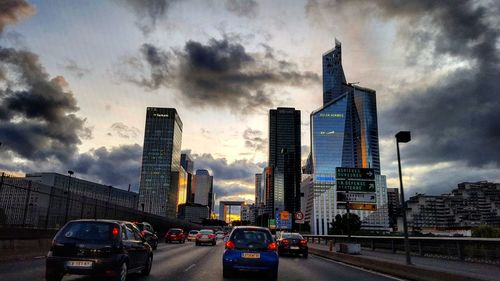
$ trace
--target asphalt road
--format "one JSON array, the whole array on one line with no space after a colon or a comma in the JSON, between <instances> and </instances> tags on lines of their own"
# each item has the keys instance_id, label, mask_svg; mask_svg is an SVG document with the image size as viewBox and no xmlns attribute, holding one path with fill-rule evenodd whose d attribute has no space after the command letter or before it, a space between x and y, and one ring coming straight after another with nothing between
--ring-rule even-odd
<instances>
[{"instance_id":1,"label":"asphalt road","mask_svg":"<svg viewBox=\"0 0 500 281\"><path fill-rule=\"evenodd\" d=\"M196 246L191 241L184 244L161 244L154 253L154 261L150 276L144 277L137 275L129 275L127 280L134 281L185 280L198 280L202 281L221 280L227 280L222 278L222 256L224 249L223 242L219 241L216 246ZM381 280L395 280L393 278L366 271L311 255L307 259L291 256L280 257L278 280L334 280L338 281L347 280L359 281L364 280L376 281ZM44 257L30 260L0 263L0 281L9 281L44 280L45 264ZM264 276L253 273L241 273L230 280L263 280ZM84 280L88 281L92 279L74 275L64 277L63 280Z\"/></svg>"}]
</instances>

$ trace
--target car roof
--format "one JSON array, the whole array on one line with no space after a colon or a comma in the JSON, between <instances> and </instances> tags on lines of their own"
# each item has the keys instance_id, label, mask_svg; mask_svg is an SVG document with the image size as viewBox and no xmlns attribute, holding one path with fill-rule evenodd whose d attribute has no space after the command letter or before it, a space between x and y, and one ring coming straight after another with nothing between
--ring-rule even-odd
<instances>
[{"instance_id":1,"label":"car roof","mask_svg":"<svg viewBox=\"0 0 500 281\"><path fill-rule=\"evenodd\" d=\"M237 226L232 230L241 229L248 229L261 230L265 230L269 231L269 229L265 227L251 226Z\"/></svg>"},{"instance_id":2,"label":"car roof","mask_svg":"<svg viewBox=\"0 0 500 281\"><path fill-rule=\"evenodd\" d=\"M72 220L69 222L102 222L109 223L122 224L126 223L133 224L132 222L126 221L117 220L103 219L80 219L76 220Z\"/></svg>"}]
</instances>

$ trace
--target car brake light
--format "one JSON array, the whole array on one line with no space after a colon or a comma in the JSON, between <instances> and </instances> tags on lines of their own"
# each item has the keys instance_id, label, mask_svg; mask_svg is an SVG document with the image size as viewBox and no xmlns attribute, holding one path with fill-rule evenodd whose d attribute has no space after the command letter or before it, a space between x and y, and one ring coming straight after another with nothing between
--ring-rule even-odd
<instances>
[{"instance_id":1,"label":"car brake light","mask_svg":"<svg viewBox=\"0 0 500 281\"><path fill-rule=\"evenodd\" d=\"M114 235L115 237L118 236L119 232L119 229L116 227L115 226L112 230L113 237Z\"/></svg>"},{"instance_id":2,"label":"car brake light","mask_svg":"<svg viewBox=\"0 0 500 281\"><path fill-rule=\"evenodd\" d=\"M196 237L198 239L202 237L202 234L197 234Z\"/></svg>"},{"instance_id":3,"label":"car brake light","mask_svg":"<svg viewBox=\"0 0 500 281\"><path fill-rule=\"evenodd\" d=\"M303 239L304 240L300 240L300 245L305 246L307 245L307 240Z\"/></svg>"},{"instance_id":4,"label":"car brake light","mask_svg":"<svg viewBox=\"0 0 500 281\"><path fill-rule=\"evenodd\" d=\"M216 238L216 235L214 234L210 234L209 237L211 239Z\"/></svg>"},{"instance_id":5,"label":"car brake light","mask_svg":"<svg viewBox=\"0 0 500 281\"><path fill-rule=\"evenodd\" d=\"M235 245L233 241L229 240L225 243L225 247L226 249L230 249L230 250L235 248Z\"/></svg>"},{"instance_id":6,"label":"car brake light","mask_svg":"<svg viewBox=\"0 0 500 281\"><path fill-rule=\"evenodd\" d=\"M286 239L283 239L281 242L284 244L288 244L290 242Z\"/></svg>"},{"instance_id":7,"label":"car brake light","mask_svg":"<svg viewBox=\"0 0 500 281\"><path fill-rule=\"evenodd\" d=\"M268 250L275 251L276 251L278 247L277 246L276 242L272 242L268 244Z\"/></svg>"},{"instance_id":8,"label":"car brake light","mask_svg":"<svg viewBox=\"0 0 500 281\"><path fill-rule=\"evenodd\" d=\"M145 231L144 230L140 232L141 236L144 237L145 235Z\"/></svg>"}]
</instances>

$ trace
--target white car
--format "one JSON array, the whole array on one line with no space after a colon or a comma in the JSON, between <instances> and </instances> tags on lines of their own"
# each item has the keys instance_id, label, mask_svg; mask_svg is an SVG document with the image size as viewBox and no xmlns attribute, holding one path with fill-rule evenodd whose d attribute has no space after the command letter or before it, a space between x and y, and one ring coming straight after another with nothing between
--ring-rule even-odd
<instances>
[{"instance_id":1,"label":"white car","mask_svg":"<svg viewBox=\"0 0 500 281\"><path fill-rule=\"evenodd\" d=\"M217 239L221 239L221 240L225 238L225 235L223 231L217 231L216 233L216 237Z\"/></svg>"},{"instance_id":2,"label":"white car","mask_svg":"<svg viewBox=\"0 0 500 281\"><path fill-rule=\"evenodd\" d=\"M189 241L194 241L196 240L196 236L200 233L199 232L198 230L193 230L189 231L187 239Z\"/></svg>"}]
</instances>

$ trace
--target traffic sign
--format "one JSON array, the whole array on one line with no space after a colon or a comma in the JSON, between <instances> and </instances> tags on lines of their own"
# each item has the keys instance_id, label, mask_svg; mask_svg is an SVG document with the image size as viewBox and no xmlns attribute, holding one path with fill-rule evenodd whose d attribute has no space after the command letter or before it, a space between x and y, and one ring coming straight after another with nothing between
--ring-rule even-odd
<instances>
[{"instance_id":1,"label":"traffic sign","mask_svg":"<svg viewBox=\"0 0 500 281\"><path fill-rule=\"evenodd\" d=\"M287 211L281 211L280 214L280 220L284 221L285 220L289 220L289 212Z\"/></svg>"},{"instance_id":2,"label":"traffic sign","mask_svg":"<svg viewBox=\"0 0 500 281\"><path fill-rule=\"evenodd\" d=\"M353 168L337 167L336 170L336 178L339 179L360 180L374 180L375 178L375 173L373 168Z\"/></svg>"},{"instance_id":3,"label":"traffic sign","mask_svg":"<svg viewBox=\"0 0 500 281\"><path fill-rule=\"evenodd\" d=\"M372 203L376 203L376 194L372 192L370 193L354 193L338 192L337 195L337 202L359 202Z\"/></svg>"},{"instance_id":4,"label":"traffic sign","mask_svg":"<svg viewBox=\"0 0 500 281\"><path fill-rule=\"evenodd\" d=\"M295 220L303 220L304 218L304 213L300 211L299 211L295 213Z\"/></svg>"},{"instance_id":5,"label":"traffic sign","mask_svg":"<svg viewBox=\"0 0 500 281\"><path fill-rule=\"evenodd\" d=\"M339 180L338 178L337 183L337 191L361 192L375 192L375 182L373 181L369 181L347 180Z\"/></svg>"}]
</instances>

